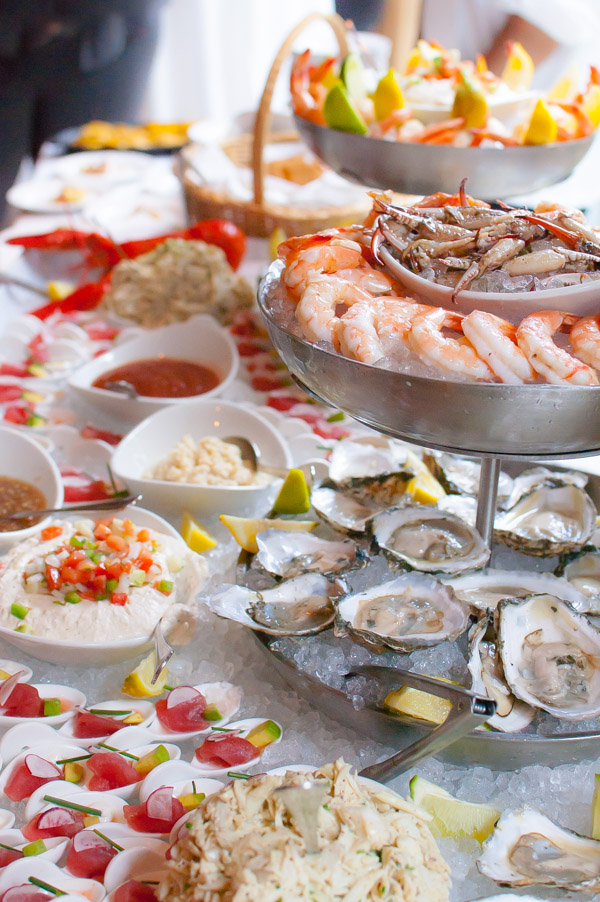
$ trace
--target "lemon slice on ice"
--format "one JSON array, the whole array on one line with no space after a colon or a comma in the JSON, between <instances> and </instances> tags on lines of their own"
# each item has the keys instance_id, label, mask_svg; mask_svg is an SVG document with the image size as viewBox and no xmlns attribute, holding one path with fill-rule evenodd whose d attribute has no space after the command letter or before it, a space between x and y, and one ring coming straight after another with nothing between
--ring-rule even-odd
<instances>
[{"instance_id":1,"label":"lemon slice on ice","mask_svg":"<svg viewBox=\"0 0 600 902\"><path fill-rule=\"evenodd\" d=\"M155 684L151 683L156 665L156 661L155 652L153 651L141 661L134 670L125 677L121 690L125 694L137 698L158 696L164 692L168 681L168 669L164 668Z\"/></svg>"},{"instance_id":2,"label":"lemon slice on ice","mask_svg":"<svg viewBox=\"0 0 600 902\"><path fill-rule=\"evenodd\" d=\"M269 529L276 529L290 531L311 531L316 525L316 521L302 520L285 520L277 518L244 518L222 514L219 519L227 527L240 546L250 553L258 553L258 547L256 541L256 534Z\"/></svg>"},{"instance_id":3,"label":"lemon slice on ice","mask_svg":"<svg viewBox=\"0 0 600 902\"><path fill-rule=\"evenodd\" d=\"M211 549L217 546L218 542L203 525L192 516L189 511L183 510L182 519L180 532L184 540L190 549L198 553L202 553Z\"/></svg>"},{"instance_id":4,"label":"lemon slice on ice","mask_svg":"<svg viewBox=\"0 0 600 902\"><path fill-rule=\"evenodd\" d=\"M416 775L410 782L411 799L421 808L434 817L429 826L434 836L454 838L467 837L482 842L493 832L495 824L502 813L490 806L465 802L457 799L440 787Z\"/></svg>"}]
</instances>

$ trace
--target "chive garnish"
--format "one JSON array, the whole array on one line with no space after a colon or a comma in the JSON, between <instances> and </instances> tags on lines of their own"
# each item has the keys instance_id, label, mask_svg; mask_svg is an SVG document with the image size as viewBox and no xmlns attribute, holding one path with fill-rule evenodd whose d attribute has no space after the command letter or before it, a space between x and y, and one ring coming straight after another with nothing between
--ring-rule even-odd
<instances>
[{"instance_id":1,"label":"chive garnish","mask_svg":"<svg viewBox=\"0 0 600 902\"><path fill-rule=\"evenodd\" d=\"M63 764L77 762L91 758L91 753L66 759L61 759L56 761L56 764L60 765Z\"/></svg>"},{"instance_id":2,"label":"chive garnish","mask_svg":"<svg viewBox=\"0 0 600 902\"><path fill-rule=\"evenodd\" d=\"M250 775L241 773L233 772L227 772L227 776L232 778L239 779L243 779L245 780L250 779Z\"/></svg>"},{"instance_id":3,"label":"chive garnish","mask_svg":"<svg viewBox=\"0 0 600 902\"><path fill-rule=\"evenodd\" d=\"M28 882L56 896L61 896L67 894L65 892L37 878L29 876Z\"/></svg>"},{"instance_id":4,"label":"chive garnish","mask_svg":"<svg viewBox=\"0 0 600 902\"><path fill-rule=\"evenodd\" d=\"M0 843L0 848L11 851L15 850L15 848L9 845L3 844L5 843Z\"/></svg>"},{"instance_id":5,"label":"chive garnish","mask_svg":"<svg viewBox=\"0 0 600 902\"><path fill-rule=\"evenodd\" d=\"M116 748L110 746L105 743L100 742L97 745L108 750L116 752L124 756L133 759L131 760L139 761L139 757Z\"/></svg>"},{"instance_id":6,"label":"chive garnish","mask_svg":"<svg viewBox=\"0 0 600 902\"><path fill-rule=\"evenodd\" d=\"M89 713L96 715L102 715L125 716L134 713L132 710L120 710L98 709L94 709L89 709Z\"/></svg>"},{"instance_id":7,"label":"chive garnish","mask_svg":"<svg viewBox=\"0 0 600 902\"><path fill-rule=\"evenodd\" d=\"M96 828L93 832L105 841L112 847L116 850L120 852L124 850L124 848L99 831Z\"/></svg>"},{"instance_id":8,"label":"chive garnish","mask_svg":"<svg viewBox=\"0 0 600 902\"><path fill-rule=\"evenodd\" d=\"M192 780L192 790L194 794L198 794L197 793L196 783L195 780Z\"/></svg>"},{"instance_id":9,"label":"chive garnish","mask_svg":"<svg viewBox=\"0 0 600 902\"><path fill-rule=\"evenodd\" d=\"M157 886L159 885L159 881L158 881L141 880L140 883L145 884L143 885Z\"/></svg>"},{"instance_id":10,"label":"chive garnish","mask_svg":"<svg viewBox=\"0 0 600 902\"><path fill-rule=\"evenodd\" d=\"M213 731L224 732L236 732L236 730L234 729L215 727L211 727L212 732Z\"/></svg>"},{"instance_id":11,"label":"chive garnish","mask_svg":"<svg viewBox=\"0 0 600 902\"><path fill-rule=\"evenodd\" d=\"M58 798L50 796L44 796L43 800L50 803L56 804L62 807L83 813L83 814L101 816L102 812L100 809L92 808L81 805Z\"/></svg>"}]
</instances>

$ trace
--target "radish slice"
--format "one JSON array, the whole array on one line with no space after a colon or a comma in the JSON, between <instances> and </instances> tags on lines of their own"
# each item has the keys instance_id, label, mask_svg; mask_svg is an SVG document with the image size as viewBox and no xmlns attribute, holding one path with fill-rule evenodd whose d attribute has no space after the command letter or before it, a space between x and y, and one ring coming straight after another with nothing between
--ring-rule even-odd
<instances>
[{"instance_id":1,"label":"radish slice","mask_svg":"<svg viewBox=\"0 0 600 902\"><path fill-rule=\"evenodd\" d=\"M24 763L30 774L35 777L46 779L60 779L62 774L60 769L54 764L39 756L34 754L27 754L24 760Z\"/></svg>"},{"instance_id":2,"label":"radish slice","mask_svg":"<svg viewBox=\"0 0 600 902\"><path fill-rule=\"evenodd\" d=\"M146 812L148 817L160 820L171 821L173 815L172 812L173 806L172 787L161 787L150 794L146 801Z\"/></svg>"},{"instance_id":3,"label":"radish slice","mask_svg":"<svg viewBox=\"0 0 600 902\"><path fill-rule=\"evenodd\" d=\"M100 846L105 847L108 843L92 830L82 830L72 838L72 847L75 852L80 852Z\"/></svg>"},{"instance_id":4,"label":"radish slice","mask_svg":"<svg viewBox=\"0 0 600 902\"><path fill-rule=\"evenodd\" d=\"M0 706L4 706L8 700L14 688L19 682L22 675L26 675L26 670L19 670L3 682L0 688Z\"/></svg>"},{"instance_id":5,"label":"radish slice","mask_svg":"<svg viewBox=\"0 0 600 902\"><path fill-rule=\"evenodd\" d=\"M37 825L38 829L50 829L72 824L75 819L74 815L77 815L77 820L83 820L79 812L74 812L70 810L58 807L54 807L45 812L40 815Z\"/></svg>"},{"instance_id":6,"label":"radish slice","mask_svg":"<svg viewBox=\"0 0 600 902\"><path fill-rule=\"evenodd\" d=\"M184 702L190 701L202 694L199 691L190 686L181 686L171 690L167 698L167 708L171 708Z\"/></svg>"}]
</instances>

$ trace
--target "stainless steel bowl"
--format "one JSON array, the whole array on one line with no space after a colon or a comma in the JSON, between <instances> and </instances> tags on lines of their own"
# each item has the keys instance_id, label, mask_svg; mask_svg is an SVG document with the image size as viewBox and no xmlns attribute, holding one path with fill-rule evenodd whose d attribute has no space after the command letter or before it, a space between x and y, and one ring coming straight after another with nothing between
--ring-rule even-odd
<instances>
[{"instance_id":1,"label":"stainless steel bowl","mask_svg":"<svg viewBox=\"0 0 600 902\"><path fill-rule=\"evenodd\" d=\"M282 263L274 262L260 286L258 299L271 340L294 377L311 393L322 401L345 411L359 421L380 431L417 444L465 454L516 458L571 457L595 454L600 450L600 388L550 385L515 385L457 382L408 375L361 363L313 345L293 335L279 325L271 310L270 301L277 294Z\"/></svg>"},{"instance_id":2,"label":"stainless steel bowl","mask_svg":"<svg viewBox=\"0 0 600 902\"><path fill-rule=\"evenodd\" d=\"M296 116L295 121L299 133L313 152L336 172L352 181L378 188L414 194L429 194L438 191L456 193L463 178L468 177L468 190L471 195L488 200L528 193L555 183L567 177L588 151L594 136L546 145L493 148L473 147L464 148L390 141L344 132L314 124Z\"/></svg>"}]
</instances>

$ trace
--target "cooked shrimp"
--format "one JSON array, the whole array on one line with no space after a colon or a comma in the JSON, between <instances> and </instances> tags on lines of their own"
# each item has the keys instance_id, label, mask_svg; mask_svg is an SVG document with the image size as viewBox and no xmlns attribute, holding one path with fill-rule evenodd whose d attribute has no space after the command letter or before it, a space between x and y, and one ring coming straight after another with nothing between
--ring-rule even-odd
<instances>
[{"instance_id":1,"label":"cooked shrimp","mask_svg":"<svg viewBox=\"0 0 600 902\"><path fill-rule=\"evenodd\" d=\"M353 269L369 266L362 255L360 246L355 242L344 239L332 239L329 243L316 245L299 251L286 266L283 272L283 281L291 294L298 296L302 293L310 277L322 274L334 274L341 270Z\"/></svg>"},{"instance_id":2,"label":"cooked shrimp","mask_svg":"<svg viewBox=\"0 0 600 902\"><path fill-rule=\"evenodd\" d=\"M480 358L485 361L496 377L506 384L520 384L536 381L536 374L524 353L516 344L516 327L511 323L490 313L476 310L467 315L462 321L462 331L472 344Z\"/></svg>"},{"instance_id":3,"label":"cooked shrimp","mask_svg":"<svg viewBox=\"0 0 600 902\"><path fill-rule=\"evenodd\" d=\"M296 319L303 329L305 337L311 341L330 341L338 348L337 326L339 319L337 312L338 305L349 307L360 301L372 301L372 296L352 283L332 276L321 275L311 277L306 285L296 309Z\"/></svg>"},{"instance_id":4,"label":"cooked shrimp","mask_svg":"<svg viewBox=\"0 0 600 902\"><path fill-rule=\"evenodd\" d=\"M457 331L461 330L462 315L449 312L442 308L430 308L415 315L408 337L408 344L422 361L449 374L472 380L482 380L491 381L494 377L492 372L485 362L479 358L474 348L463 339L448 338L442 333L442 329L447 328Z\"/></svg>"},{"instance_id":5,"label":"cooked shrimp","mask_svg":"<svg viewBox=\"0 0 600 902\"><path fill-rule=\"evenodd\" d=\"M386 274L375 269L368 264L364 266L354 269L343 269L335 273L336 277L350 282L358 287L374 296L386 295L394 289L395 284L391 277Z\"/></svg>"},{"instance_id":6,"label":"cooked shrimp","mask_svg":"<svg viewBox=\"0 0 600 902\"><path fill-rule=\"evenodd\" d=\"M599 385L598 376L592 368L557 346L552 339L557 330L566 331L578 320L574 315L555 310L538 311L526 317L517 328L516 336L518 345L526 355L534 370L552 384Z\"/></svg>"},{"instance_id":7,"label":"cooked shrimp","mask_svg":"<svg viewBox=\"0 0 600 902\"><path fill-rule=\"evenodd\" d=\"M572 327L570 334L570 344L575 355L582 361L595 369L600 369L600 315L593 316L582 318Z\"/></svg>"},{"instance_id":8,"label":"cooked shrimp","mask_svg":"<svg viewBox=\"0 0 600 902\"><path fill-rule=\"evenodd\" d=\"M409 332L412 318L423 306L406 299L405 298L374 298L370 300L356 303L341 317L336 329L340 350L347 357L371 364L387 354L382 340L396 335L403 344Z\"/></svg>"}]
</instances>

